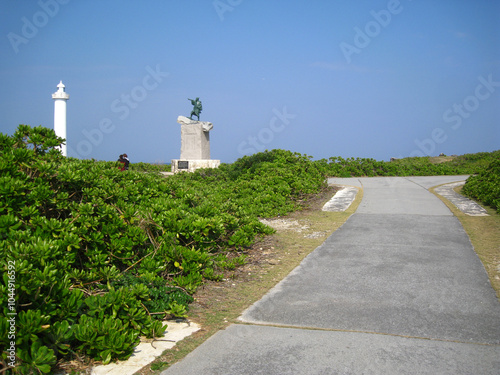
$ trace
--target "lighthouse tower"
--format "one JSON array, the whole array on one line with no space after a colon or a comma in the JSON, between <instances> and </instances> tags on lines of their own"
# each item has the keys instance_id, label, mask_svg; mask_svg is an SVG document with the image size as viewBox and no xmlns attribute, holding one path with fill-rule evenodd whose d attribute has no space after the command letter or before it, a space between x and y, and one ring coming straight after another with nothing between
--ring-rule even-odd
<instances>
[{"instance_id":1,"label":"lighthouse tower","mask_svg":"<svg viewBox=\"0 0 500 375\"><path fill-rule=\"evenodd\" d=\"M58 91L51 95L54 100L54 130L57 136L66 139L66 102L69 98L69 94L65 93L65 85L61 82L57 85ZM67 150L66 143L61 145L61 149L63 156L67 156Z\"/></svg>"}]
</instances>

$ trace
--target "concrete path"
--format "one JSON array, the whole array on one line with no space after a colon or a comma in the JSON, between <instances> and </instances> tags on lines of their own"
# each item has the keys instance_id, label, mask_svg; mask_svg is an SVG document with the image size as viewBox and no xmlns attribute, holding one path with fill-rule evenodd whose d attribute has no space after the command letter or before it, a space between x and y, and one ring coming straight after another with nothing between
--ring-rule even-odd
<instances>
[{"instance_id":1,"label":"concrete path","mask_svg":"<svg viewBox=\"0 0 500 375\"><path fill-rule=\"evenodd\" d=\"M454 191L454 188L460 186L464 185L465 181L461 181L443 185L438 187L434 191L440 195L444 197L456 206L460 210L468 215L473 216L489 216L486 210L477 203Z\"/></svg>"},{"instance_id":2,"label":"concrete path","mask_svg":"<svg viewBox=\"0 0 500 375\"><path fill-rule=\"evenodd\" d=\"M500 306L485 271L460 223L440 200L426 189L432 186L462 180L464 176L339 179L330 182L362 187L364 191L363 199L355 214L262 299L250 307L240 318L241 322L219 332L181 361L162 373L166 375L185 374L223 375L262 374L500 374Z\"/></svg>"},{"instance_id":3,"label":"concrete path","mask_svg":"<svg viewBox=\"0 0 500 375\"><path fill-rule=\"evenodd\" d=\"M351 204L354 200L358 191L358 187L348 186L343 186L328 202L323 205L322 211L333 212L342 212L346 210Z\"/></svg>"}]
</instances>

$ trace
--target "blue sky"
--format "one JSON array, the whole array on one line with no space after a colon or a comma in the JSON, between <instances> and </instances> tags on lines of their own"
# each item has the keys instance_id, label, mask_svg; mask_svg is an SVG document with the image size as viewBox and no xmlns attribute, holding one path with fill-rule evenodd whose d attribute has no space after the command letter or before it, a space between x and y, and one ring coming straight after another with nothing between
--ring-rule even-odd
<instances>
[{"instance_id":1,"label":"blue sky","mask_svg":"<svg viewBox=\"0 0 500 375\"><path fill-rule=\"evenodd\" d=\"M180 125L176 122L179 115L189 116L192 107L187 98L199 97L204 105L200 120L213 122L214 127L210 134L212 158L231 163L243 155L269 149L281 148L310 155L316 159L334 157L369 157L384 161L394 157L472 153L500 149L500 3L495 0L386 0L382 1L324 0L84 0L0 0L0 131L11 135L19 124L53 127L54 105L51 96L62 79L70 96L67 106L69 156L115 161L120 153L127 153L133 162L168 162L180 157Z\"/></svg>"}]
</instances>

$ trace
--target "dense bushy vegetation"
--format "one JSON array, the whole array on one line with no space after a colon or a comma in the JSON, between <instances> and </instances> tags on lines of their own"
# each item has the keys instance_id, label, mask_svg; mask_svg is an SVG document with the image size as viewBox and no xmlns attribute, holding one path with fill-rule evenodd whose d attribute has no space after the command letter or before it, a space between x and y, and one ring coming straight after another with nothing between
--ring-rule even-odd
<instances>
[{"instance_id":1,"label":"dense bushy vegetation","mask_svg":"<svg viewBox=\"0 0 500 375\"><path fill-rule=\"evenodd\" d=\"M245 251L259 236L272 233L272 229L262 224L258 217L272 217L296 210L307 197L324 189L326 176L376 176L479 173L487 162L499 157L498 152L463 156L446 163L435 164L428 158L411 158L388 162L378 162L372 159L334 158L312 161L311 157L288 151L274 150L243 157L232 164L222 164L219 168L179 174L166 178L158 173L166 167L140 163L132 164L129 171L121 172L116 163L63 158L56 147L63 141L48 129L21 125L12 137L0 133L0 256L3 260L0 290L0 349L4 366L16 362L15 373L50 373L57 362L84 355L105 362L129 357L140 336L156 337L165 331L162 321L169 317L185 317L196 290L205 280L220 280L226 271L245 263ZM471 178L464 189L479 199L498 205L498 159L476 178ZM490 178L496 172L496 180Z\"/></svg>"},{"instance_id":2,"label":"dense bushy vegetation","mask_svg":"<svg viewBox=\"0 0 500 375\"><path fill-rule=\"evenodd\" d=\"M129 166L129 170L147 172L170 172L171 168L170 164L152 164L141 162L137 162L139 163L131 163Z\"/></svg>"},{"instance_id":3,"label":"dense bushy vegetation","mask_svg":"<svg viewBox=\"0 0 500 375\"><path fill-rule=\"evenodd\" d=\"M257 236L271 233L272 229L260 223L258 218L283 214L295 209L306 195L317 192L325 186L324 176L309 158L286 151L274 151L242 159L232 165L223 165L218 169L166 177L159 174L133 171L121 172L115 163L64 158L55 147L62 141L49 128L20 126L13 136L0 134L0 253L3 277L0 287L0 304L3 317L0 321L0 348L4 364L18 364L13 371L20 373L49 373L58 360L84 354L105 363L130 356L141 335L153 337L165 332L161 320L171 316L184 317L197 287L205 280L219 280L225 271L245 262L245 248L252 244ZM14 325L5 319L13 317Z\"/></svg>"},{"instance_id":4,"label":"dense bushy vegetation","mask_svg":"<svg viewBox=\"0 0 500 375\"><path fill-rule=\"evenodd\" d=\"M324 170L329 176L344 177L375 176L413 176L474 174L479 172L484 169L491 160L500 158L500 150L490 153L465 154L444 162L440 162L439 158L425 157L417 157L398 159L390 162L378 161L368 158L350 158L332 157L328 160L323 159L317 162L323 166Z\"/></svg>"},{"instance_id":5,"label":"dense bushy vegetation","mask_svg":"<svg viewBox=\"0 0 500 375\"><path fill-rule=\"evenodd\" d=\"M468 178L462 190L462 192L468 196L478 200L485 204L495 208L500 214L500 158L497 158L490 162L486 168L477 175Z\"/></svg>"}]
</instances>

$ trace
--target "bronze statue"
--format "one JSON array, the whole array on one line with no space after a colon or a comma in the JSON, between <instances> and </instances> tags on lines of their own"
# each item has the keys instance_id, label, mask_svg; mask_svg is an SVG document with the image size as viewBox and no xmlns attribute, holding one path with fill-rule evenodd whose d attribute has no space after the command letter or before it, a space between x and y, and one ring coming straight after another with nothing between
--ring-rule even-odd
<instances>
[{"instance_id":1,"label":"bronze statue","mask_svg":"<svg viewBox=\"0 0 500 375\"><path fill-rule=\"evenodd\" d=\"M198 97L194 100L188 98L188 100L190 100L192 105L194 106L189 118L192 120L192 116L194 115L197 116L199 122L199 117L202 110L202 104Z\"/></svg>"}]
</instances>

